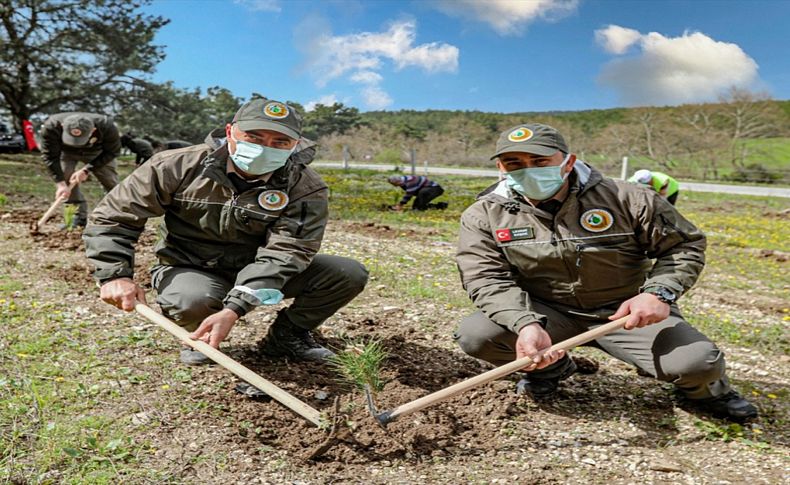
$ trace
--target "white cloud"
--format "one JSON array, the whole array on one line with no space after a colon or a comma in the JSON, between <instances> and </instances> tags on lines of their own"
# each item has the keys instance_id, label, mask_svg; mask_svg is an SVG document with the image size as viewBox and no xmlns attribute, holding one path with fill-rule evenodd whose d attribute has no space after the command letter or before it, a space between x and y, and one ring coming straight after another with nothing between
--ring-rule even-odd
<instances>
[{"instance_id":1,"label":"white cloud","mask_svg":"<svg viewBox=\"0 0 790 485\"><path fill-rule=\"evenodd\" d=\"M678 37L671 38L655 32L643 35L629 44L627 29L621 29L617 35L595 34L607 50L625 52L629 45L637 43L639 52L635 56L615 59L604 66L599 77L601 83L616 90L627 105L671 105L714 100L721 93L732 87L746 88L757 80L758 64L736 44L718 41L698 32L687 32ZM610 25L605 31L616 32Z\"/></svg>"},{"instance_id":2,"label":"white cloud","mask_svg":"<svg viewBox=\"0 0 790 485\"><path fill-rule=\"evenodd\" d=\"M486 1L476 0L438 0L432 3L437 9L449 15L487 23L499 34L506 35L523 33L529 23L539 19L554 21L574 13L577 9L579 0L490 0Z\"/></svg>"},{"instance_id":3,"label":"white cloud","mask_svg":"<svg viewBox=\"0 0 790 485\"><path fill-rule=\"evenodd\" d=\"M614 54L622 54L626 52L628 48L640 40L643 35L636 30L622 27L615 25L609 25L608 28L596 30L595 35L596 41L608 52Z\"/></svg>"},{"instance_id":4,"label":"white cloud","mask_svg":"<svg viewBox=\"0 0 790 485\"><path fill-rule=\"evenodd\" d=\"M281 12L282 8L281 7L280 0L235 0L234 3L242 5L253 11Z\"/></svg>"},{"instance_id":5,"label":"white cloud","mask_svg":"<svg viewBox=\"0 0 790 485\"><path fill-rule=\"evenodd\" d=\"M312 100L305 104L305 111L309 112L314 110L316 106L320 104L326 106L330 106L338 102L337 96L333 93L331 94L325 95L316 100Z\"/></svg>"},{"instance_id":6,"label":"white cloud","mask_svg":"<svg viewBox=\"0 0 790 485\"><path fill-rule=\"evenodd\" d=\"M387 93L377 86L368 86L362 90L362 95L366 105L372 109L385 109L393 103L393 99Z\"/></svg>"},{"instance_id":7,"label":"white cloud","mask_svg":"<svg viewBox=\"0 0 790 485\"><path fill-rule=\"evenodd\" d=\"M357 83L366 84L376 84L380 83L384 79L381 75L373 71L358 71L350 76L350 80Z\"/></svg>"},{"instance_id":8,"label":"white cloud","mask_svg":"<svg viewBox=\"0 0 790 485\"><path fill-rule=\"evenodd\" d=\"M401 21L392 24L387 31L379 33L367 32L342 36L324 35L315 42L321 49L314 61L314 67L323 74L326 81L339 77L350 71L380 70L383 59L390 59L398 69L414 66L430 72L456 72L458 65L458 47L442 43L433 43L414 46L416 35L416 23L412 21Z\"/></svg>"},{"instance_id":9,"label":"white cloud","mask_svg":"<svg viewBox=\"0 0 790 485\"><path fill-rule=\"evenodd\" d=\"M459 49L453 45L437 42L415 45L416 37L416 22L412 20L403 20L392 23L387 30L380 32L366 32L336 36L332 35L327 22L318 18L310 18L297 29L296 36L300 38L299 46L306 54L306 66L316 79L316 84L321 88L334 79L345 78L352 82L363 84L367 86L361 93L366 103L375 110L391 105L393 100L381 87L384 78L381 72L388 60L397 71L409 67L415 67L429 73L446 72L455 73L458 68Z\"/></svg>"}]
</instances>

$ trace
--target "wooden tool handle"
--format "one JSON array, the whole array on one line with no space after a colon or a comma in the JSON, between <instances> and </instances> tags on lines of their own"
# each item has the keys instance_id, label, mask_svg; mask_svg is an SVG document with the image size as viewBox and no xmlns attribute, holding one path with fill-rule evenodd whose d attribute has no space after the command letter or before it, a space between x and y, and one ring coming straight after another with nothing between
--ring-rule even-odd
<instances>
[{"instance_id":1,"label":"wooden tool handle","mask_svg":"<svg viewBox=\"0 0 790 485\"><path fill-rule=\"evenodd\" d=\"M144 304L139 302L134 306L137 312L173 335L185 344L202 353L221 366L255 387L265 392L274 399L317 426L322 426L320 412L285 391L201 340L194 340L189 337L189 332Z\"/></svg>"},{"instance_id":2,"label":"wooden tool handle","mask_svg":"<svg viewBox=\"0 0 790 485\"><path fill-rule=\"evenodd\" d=\"M529 366L534 361L529 356L514 361L430 394L416 400L397 407L387 414L387 420L390 421L402 416L415 412L465 391L500 378ZM541 355L549 351L568 350L601 337L623 326L631 315L628 315L617 320L608 323L558 343L547 349L540 352Z\"/></svg>"},{"instance_id":3,"label":"wooden tool handle","mask_svg":"<svg viewBox=\"0 0 790 485\"><path fill-rule=\"evenodd\" d=\"M60 205L68 199L68 197L62 197L57 198L51 205L41 218L37 221L36 228L40 229L54 213ZM79 183L74 182L69 185L69 191L73 190Z\"/></svg>"}]
</instances>

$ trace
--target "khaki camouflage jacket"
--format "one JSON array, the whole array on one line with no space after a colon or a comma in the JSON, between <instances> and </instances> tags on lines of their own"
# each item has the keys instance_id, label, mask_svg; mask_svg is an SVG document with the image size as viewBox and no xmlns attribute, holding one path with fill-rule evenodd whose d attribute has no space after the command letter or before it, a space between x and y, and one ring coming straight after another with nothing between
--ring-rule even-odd
<instances>
[{"instance_id":1,"label":"khaki camouflage jacket","mask_svg":"<svg viewBox=\"0 0 790 485\"><path fill-rule=\"evenodd\" d=\"M457 261L463 285L477 307L490 319L516 333L525 326L535 322L546 323L546 317L533 310L531 299L589 313L592 309L615 308L648 286L664 286L680 296L695 283L704 266L705 236L663 198L648 188L606 178L583 162L578 160L571 175L569 195L555 215L534 207L510 191L504 180L484 191L462 215Z\"/></svg>"},{"instance_id":2,"label":"khaki camouflage jacket","mask_svg":"<svg viewBox=\"0 0 790 485\"><path fill-rule=\"evenodd\" d=\"M121 148L120 134L111 117L97 114L85 113L93 122L96 130L85 147L73 147L63 144L62 139L63 127L62 123L67 117L77 113L69 112L55 114L49 117L42 126L40 133L42 158L55 182L65 181L60 159L85 162L89 170L105 165L114 159L120 154Z\"/></svg>"},{"instance_id":3,"label":"khaki camouflage jacket","mask_svg":"<svg viewBox=\"0 0 790 485\"><path fill-rule=\"evenodd\" d=\"M235 286L225 298L225 307L243 314L261 303L247 290L270 289L280 290L289 279L305 270L320 247L328 217L328 188L318 174L308 166L315 154L314 144L302 141L284 167L274 172L264 185L238 193L225 172L228 155L227 145L209 137L208 143L160 153L138 168L106 196L91 214L89 223L84 233L87 255L96 268L94 276L100 282L122 277L133 277L134 246L148 218L164 216L155 250L160 263L166 265L188 266L211 271L237 273Z\"/></svg>"}]
</instances>

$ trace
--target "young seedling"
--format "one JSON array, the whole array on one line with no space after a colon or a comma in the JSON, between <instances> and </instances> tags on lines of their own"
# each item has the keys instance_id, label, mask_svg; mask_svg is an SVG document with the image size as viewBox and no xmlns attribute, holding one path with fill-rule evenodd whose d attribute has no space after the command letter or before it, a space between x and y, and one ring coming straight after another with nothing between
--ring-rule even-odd
<instances>
[{"instance_id":1,"label":"young seedling","mask_svg":"<svg viewBox=\"0 0 790 485\"><path fill-rule=\"evenodd\" d=\"M67 230L73 230L73 223L76 216L77 210L77 206L73 205L67 205L64 210L64 222Z\"/></svg>"},{"instance_id":2,"label":"young seedling","mask_svg":"<svg viewBox=\"0 0 790 485\"><path fill-rule=\"evenodd\" d=\"M329 360L330 364L341 374L343 380L363 391L367 385L374 394L382 390L384 385L381 375L381 365L388 358L388 354L383 348L380 341L365 342L346 340L344 350L338 353Z\"/></svg>"}]
</instances>

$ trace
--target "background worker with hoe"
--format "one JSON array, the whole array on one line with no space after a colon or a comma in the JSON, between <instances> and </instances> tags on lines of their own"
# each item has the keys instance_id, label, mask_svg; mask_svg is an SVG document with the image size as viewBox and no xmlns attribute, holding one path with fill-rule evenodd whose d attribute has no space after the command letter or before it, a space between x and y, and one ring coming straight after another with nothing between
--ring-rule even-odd
<instances>
[{"instance_id":1,"label":"background worker with hoe","mask_svg":"<svg viewBox=\"0 0 790 485\"><path fill-rule=\"evenodd\" d=\"M359 262L343 257L318 254L328 217L328 188L316 172L308 166L315 154L314 144L301 137L302 119L295 109L281 102L258 98L243 104L230 124L209 134L206 144L160 153L138 168L98 205L84 234L87 255L96 268L94 276L101 285L101 299L128 312L134 309L136 299L145 302L144 291L133 282L134 246L148 218L164 215L156 248L159 263L152 271L152 283L157 292L157 302L165 314L203 341L217 349L240 317L260 305L275 304L285 298L295 298L292 304L278 314L259 348L265 355L320 362L333 354L314 340L311 331L362 291L367 281L367 271ZM209 360L200 352L185 348L181 353L182 363L204 364Z\"/></svg>"},{"instance_id":2,"label":"background worker with hoe","mask_svg":"<svg viewBox=\"0 0 790 485\"><path fill-rule=\"evenodd\" d=\"M673 383L690 404L717 416L737 420L757 417L757 409L731 388L725 373L725 357L715 344L685 321L676 300L695 283L705 263L706 237L659 194L625 182L610 179L572 155L559 131L543 124L523 124L502 132L493 157L505 178L482 193L462 215L457 261L464 287L479 310L462 321L455 337L464 352L499 366L525 356L536 356L538 351L595 327L631 314L623 327L593 341L594 346L660 380ZM517 387L536 398L549 397L577 369L573 361L560 350L536 358Z\"/></svg>"},{"instance_id":3,"label":"background worker with hoe","mask_svg":"<svg viewBox=\"0 0 790 485\"><path fill-rule=\"evenodd\" d=\"M56 184L56 199L67 198L66 203L78 205L77 213L71 224L71 228L85 226L87 221L88 207L86 200L77 185L87 180L89 173L94 174L107 193L118 184L118 176L116 170L116 157L120 154L121 148L120 133L110 117L92 113L65 112L50 116L43 125L40 133L42 158ZM84 162L85 166L79 170L75 170L78 162Z\"/></svg>"}]
</instances>

